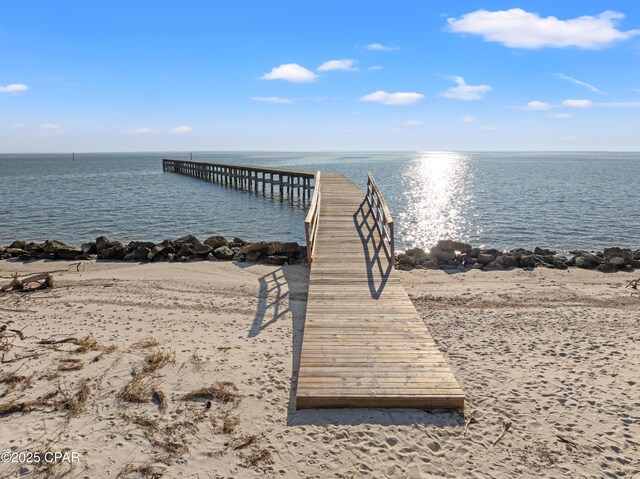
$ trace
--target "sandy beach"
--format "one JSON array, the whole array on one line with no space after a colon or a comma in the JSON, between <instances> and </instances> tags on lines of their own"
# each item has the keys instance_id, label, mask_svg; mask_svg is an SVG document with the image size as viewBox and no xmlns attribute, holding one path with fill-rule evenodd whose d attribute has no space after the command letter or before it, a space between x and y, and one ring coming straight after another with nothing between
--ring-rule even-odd
<instances>
[{"instance_id":1,"label":"sandy beach","mask_svg":"<svg viewBox=\"0 0 640 479\"><path fill-rule=\"evenodd\" d=\"M11 273L54 271L54 288L26 294L0 295L0 321L5 324L0 389L0 452L78 452L79 461L33 464L2 463L1 477L361 478L500 477L636 477L640 466L640 426L638 382L640 375L640 299L624 286L638 273L607 274L574 268L564 271L546 269L450 274L437 270L399 271L399 277L467 395L465 411L361 409L295 411L294 389L305 316L307 267L209 261L183 263L133 264L114 262L26 262L0 261L0 283L9 282ZM494 445L506 422L511 424L505 435Z\"/></svg>"}]
</instances>

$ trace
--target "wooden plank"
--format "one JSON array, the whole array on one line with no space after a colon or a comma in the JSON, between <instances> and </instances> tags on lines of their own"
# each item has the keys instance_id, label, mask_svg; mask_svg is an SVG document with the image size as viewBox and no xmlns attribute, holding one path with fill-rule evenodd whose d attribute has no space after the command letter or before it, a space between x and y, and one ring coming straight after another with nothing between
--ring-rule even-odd
<instances>
[{"instance_id":1,"label":"wooden plank","mask_svg":"<svg viewBox=\"0 0 640 479\"><path fill-rule=\"evenodd\" d=\"M309 278L307 309L296 395L298 408L312 407L463 407L464 395L448 365L405 291L395 272L368 209L363 191L341 175L323 173L319 192L320 200L318 228Z\"/></svg>"}]
</instances>

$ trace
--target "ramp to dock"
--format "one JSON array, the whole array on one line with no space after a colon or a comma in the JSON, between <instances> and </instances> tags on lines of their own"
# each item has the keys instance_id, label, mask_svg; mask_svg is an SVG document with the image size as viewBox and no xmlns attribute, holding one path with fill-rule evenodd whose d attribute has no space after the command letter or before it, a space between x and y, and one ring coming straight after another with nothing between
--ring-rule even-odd
<instances>
[{"instance_id":1,"label":"ramp to dock","mask_svg":"<svg viewBox=\"0 0 640 479\"><path fill-rule=\"evenodd\" d=\"M370 208L364 191L342 175L322 173L318 192L317 227L313 240L313 259L311 264L307 308L296 394L297 408L344 407L423 407L463 408L464 396L444 357L437 347L399 280L390 257L394 253L386 251L375 208Z\"/></svg>"}]
</instances>

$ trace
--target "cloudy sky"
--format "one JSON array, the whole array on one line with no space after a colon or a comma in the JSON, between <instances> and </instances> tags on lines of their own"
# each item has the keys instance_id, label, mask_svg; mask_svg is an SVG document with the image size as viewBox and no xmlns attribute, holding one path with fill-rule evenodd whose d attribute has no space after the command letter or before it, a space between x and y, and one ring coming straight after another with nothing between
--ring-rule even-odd
<instances>
[{"instance_id":1,"label":"cloudy sky","mask_svg":"<svg viewBox=\"0 0 640 479\"><path fill-rule=\"evenodd\" d=\"M636 0L563 2L552 1L364 2L237 1L229 2L161 1L57 2L24 0L3 5L0 21L0 152L223 150L640 150L640 4Z\"/></svg>"}]
</instances>

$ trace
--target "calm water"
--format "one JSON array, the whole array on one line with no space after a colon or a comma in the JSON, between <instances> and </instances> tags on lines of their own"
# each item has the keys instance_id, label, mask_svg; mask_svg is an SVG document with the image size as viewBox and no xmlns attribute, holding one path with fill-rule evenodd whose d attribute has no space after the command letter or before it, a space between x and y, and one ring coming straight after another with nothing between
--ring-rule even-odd
<instances>
[{"instance_id":1,"label":"calm water","mask_svg":"<svg viewBox=\"0 0 640 479\"><path fill-rule=\"evenodd\" d=\"M366 186L366 171L372 171L387 200L396 225L399 246L427 246L444 237L500 248L544 246L564 250L613 246L640 247L640 153L395 152L385 153L233 153L195 153L194 160L341 172L361 186ZM19 239L38 241L55 238L77 244L103 235L122 240L159 240L193 234L203 239L210 235L238 236L251 240L294 240L304 244L304 205L232 190L176 174L162 172L161 157L188 158L188 154L164 153L77 154L74 162L69 155L0 155L0 245Z\"/></svg>"}]
</instances>

